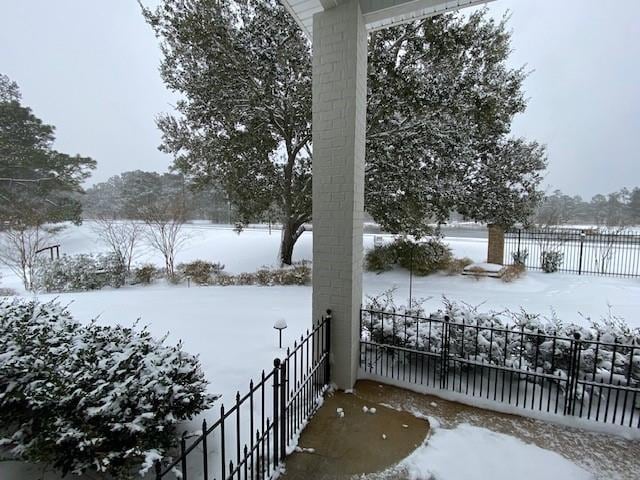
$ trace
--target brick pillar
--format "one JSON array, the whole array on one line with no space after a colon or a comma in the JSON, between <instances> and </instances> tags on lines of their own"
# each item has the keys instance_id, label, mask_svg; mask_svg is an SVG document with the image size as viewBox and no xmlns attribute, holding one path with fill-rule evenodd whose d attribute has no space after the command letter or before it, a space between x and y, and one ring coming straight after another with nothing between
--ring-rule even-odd
<instances>
[{"instance_id":1,"label":"brick pillar","mask_svg":"<svg viewBox=\"0 0 640 480\"><path fill-rule=\"evenodd\" d=\"M504 253L504 229L498 225L492 224L488 226L488 245L487 262L490 263L503 265Z\"/></svg>"},{"instance_id":2,"label":"brick pillar","mask_svg":"<svg viewBox=\"0 0 640 480\"><path fill-rule=\"evenodd\" d=\"M359 350L359 311L362 299L362 260L363 252L362 235L364 208L364 175L366 108L367 35L358 0L349 0L313 16L313 212L313 319L319 319L327 309L332 309L331 344L331 379L341 389L351 388L356 380Z\"/></svg>"}]
</instances>

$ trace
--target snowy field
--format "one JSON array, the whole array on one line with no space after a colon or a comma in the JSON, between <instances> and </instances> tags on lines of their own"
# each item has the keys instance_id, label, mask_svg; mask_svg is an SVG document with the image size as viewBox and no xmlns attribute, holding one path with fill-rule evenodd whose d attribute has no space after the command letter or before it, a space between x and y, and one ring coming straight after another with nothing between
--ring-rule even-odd
<instances>
[{"instance_id":1,"label":"snowy field","mask_svg":"<svg viewBox=\"0 0 640 480\"><path fill-rule=\"evenodd\" d=\"M100 323L130 325L138 320L158 336L168 333L168 341L174 343L181 340L186 351L199 354L212 393L222 394L222 399L216 402L213 413L203 414L208 418L216 417L221 401L230 406L237 390L246 391L250 377L257 379L262 369L269 369L274 358L283 352L277 348L277 333L273 328L274 320L285 319L289 326L283 333L283 344L290 347L311 325L311 286L268 287L254 286L204 287L173 285L160 282L149 286L135 286L87 292L35 295L42 301L56 300L68 305L76 320L87 321L97 317ZM635 280L531 272L510 284L491 278L480 279L440 274L413 279L413 298L426 298L427 311L441 307L441 296L475 305L481 305L481 310L525 309L530 312L549 314L552 308L566 322L585 322L584 316L601 317L610 307L614 313L625 318L629 324L640 328L640 280ZM267 229L250 229L238 234L228 227L205 224L188 225L189 241L177 258L177 263L197 259L223 262L230 273L253 271L264 265L276 265L280 232L274 230L270 235ZM483 444L490 440L495 448L511 450L516 447L500 437L485 438L477 431L443 432L435 434L431 450L419 452L410 460L420 463L426 461L435 466L448 462L445 451L458 434L465 436L472 444ZM402 304L408 296L409 274L402 269L380 274L364 273L364 295L377 295L390 288L397 288L396 299ZM107 249L96 240L90 223L77 227L69 227L60 234L61 254L96 253ZM456 257L467 256L478 262L486 259L486 239L446 238ZM305 232L296 246L294 260L312 259L312 234ZM23 290L17 277L3 267L1 286L13 288L25 296L33 295ZM153 252L146 251L135 260L162 265L162 259ZM589 478L561 463L553 463L570 478ZM522 453L552 462L556 461L526 447L518 446L524 449ZM374 235L364 235L365 248L372 247ZM467 478L463 476L442 475L442 479ZM473 466L474 458L468 458L468 464Z\"/></svg>"}]
</instances>

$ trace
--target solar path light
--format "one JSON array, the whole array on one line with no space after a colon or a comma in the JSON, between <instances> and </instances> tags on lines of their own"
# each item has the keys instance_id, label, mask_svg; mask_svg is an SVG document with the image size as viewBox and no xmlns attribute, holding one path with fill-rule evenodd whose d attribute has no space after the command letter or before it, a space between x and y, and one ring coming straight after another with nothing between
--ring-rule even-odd
<instances>
[{"instance_id":1,"label":"solar path light","mask_svg":"<svg viewBox=\"0 0 640 480\"><path fill-rule=\"evenodd\" d=\"M275 321L274 325L274 329L278 330L279 334L279 348L282 348L282 331L287 328L287 324L285 319L282 318Z\"/></svg>"}]
</instances>

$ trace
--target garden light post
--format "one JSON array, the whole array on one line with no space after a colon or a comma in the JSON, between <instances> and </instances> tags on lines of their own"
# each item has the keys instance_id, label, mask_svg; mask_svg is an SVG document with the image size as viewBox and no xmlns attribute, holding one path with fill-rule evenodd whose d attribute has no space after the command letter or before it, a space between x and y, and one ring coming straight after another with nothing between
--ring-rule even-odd
<instances>
[{"instance_id":1,"label":"garden light post","mask_svg":"<svg viewBox=\"0 0 640 480\"><path fill-rule=\"evenodd\" d=\"M274 324L274 329L278 330L279 334L279 347L281 350L282 346L282 331L287 328L287 324L285 319L278 319Z\"/></svg>"}]
</instances>

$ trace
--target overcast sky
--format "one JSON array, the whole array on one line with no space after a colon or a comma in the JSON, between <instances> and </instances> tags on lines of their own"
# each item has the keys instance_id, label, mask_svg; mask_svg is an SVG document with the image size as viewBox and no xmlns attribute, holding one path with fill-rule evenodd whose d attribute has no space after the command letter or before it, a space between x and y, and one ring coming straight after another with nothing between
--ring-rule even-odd
<instances>
[{"instance_id":1,"label":"overcast sky","mask_svg":"<svg viewBox=\"0 0 640 480\"><path fill-rule=\"evenodd\" d=\"M173 95L164 88L158 72L160 56L157 40L143 20L136 0L0 0L0 70L19 83L24 100L44 122L56 125L56 148L66 153L88 155L98 160L98 168L90 182L100 181L126 170L139 169L165 171L172 159L156 150L161 138L154 122L155 114L172 110ZM513 49L511 61L514 66L526 65L532 72L525 85L530 108L514 122L514 134L537 140L548 145L549 165L545 186L584 196L640 185L640 30L640 0L498 0L490 4L491 14L498 17L510 9Z\"/></svg>"}]
</instances>

